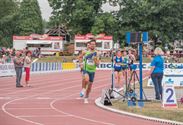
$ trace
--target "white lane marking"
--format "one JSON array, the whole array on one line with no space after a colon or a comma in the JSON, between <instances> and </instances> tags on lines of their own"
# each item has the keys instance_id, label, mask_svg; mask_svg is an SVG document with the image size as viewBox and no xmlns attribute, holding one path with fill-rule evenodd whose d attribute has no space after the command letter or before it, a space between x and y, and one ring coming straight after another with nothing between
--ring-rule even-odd
<instances>
[{"instance_id":1,"label":"white lane marking","mask_svg":"<svg viewBox=\"0 0 183 125\"><path fill-rule=\"evenodd\" d=\"M63 98L54 100L50 103L50 107L54 110L58 112L62 113L66 115L71 115L72 117L84 120L92 122L97 123L108 125L114 125L116 124L105 122L95 120L80 116L75 115L68 113L56 108L53 106L56 101L60 100L64 100L64 99L69 97L74 96L79 93L75 93L68 96L66 96ZM97 89L105 86L107 85L101 85L103 86L99 86L95 88L92 89Z\"/></svg>"},{"instance_id":2,"label":"white lane marking","mask_svg":"<svg viewBox=\"0 0 183 125\"><path fill-rule=\"evenodd\" d=\"M52 80L48 80L51 78L47 77L49 78L44 79L46 78L40 80L40 78L38 78L31 80L31 82L34 86L34 83L38 83L42 82L44 83L38 84L35 85L41 85L45 84L44 81L54 81ZM12 88L0 88L0 90L14 89L16 87L12 87L12 85L13 84L3 86L1 85L0 87L10 87ZM70 73L66 74L68 73L64 73L65 76L65 74L69 75L70 74L72 77L72 73L73 74L78 72L70 72ZM56 73L57 76L59 73ZM10 82L12 83L12 79ZM68 77L69 77L69 76L68 75ZM64 80L64 79L63 78L63 80ZM7 83L7 82L6 81L6 83Z\"/></svg>"},{"instance_id":3,"label":"white lane marking","mask_svg":"<svg viewBox=\"0 0 183 125\"><path fill-rule=\"evenodd\" d=\"M48 100L53 98L47 97L37 97L34 99L44 100Z\"/></svg>"},{"instance_id":4,"label":"white lane marking","mask_svg":"<svg viewBox=\"0 0 183 125\"><path fill-rule=\"evenodd\" d=\"M16 109L21 110L50 110L52 108L6 108L6 110L18 110Z\"/></svg>"},{"instance_id":5,"label":"white lane marking","mask_svg":"<svg viewBox=\"0 0 183 125\"><path fill-rule=\"evenodd\" d=\"M0 100L7 100L11 99L11 97L0 97Z\"/></svg>"},{"instance_id":6,"label":"white lane marking","mask_svg":"<svg viewBox=\"0 0 183 125\"><path fill-rule=\"evenodd\" d=\"M23 116L25 115L16 116L19 118L32 118L36 117L34 118L41 117L50 117L48 118L53 117L68 117L72 115L27 115Z\"/></svg>"},{"instance_id":7,"label":"white lane marking","mask_svg":"<svg viewBox=\"0 0 183 125\"><path fill-rule=\"evenodd\" d=\"M19 117L17 117L17 116L10 113L6 110L6 106L11 103L15 101L19 101L24 99L29 98L36 96L42 95L43 93L39 93L39 94L32 95L27 97L16 99L12 100L8 102L1 106L3 107L1 107L3 111L4 112L14 118L24 121L38 125L43 125L43 124L29 120ZM72 88L79 87L82 85L75 85L77 86L68 87L63 89L55 90L58 91L62 91ZM55 91L50 91L52 92L44 92L44 95L46 93L51 93ZM48 87L44 87L42 88L46 88ZM100 80L103 81L105 80ZM70 81L69 83L71 83Z\"/></svg>"},{"instance_id":8,"label":"white lane marking","mask_svg":"<svg viewBox=\"0 0 183 125\"><path fill-rule=\"evenodd\" d=\"M2 79L7 78L6 82L7 83L2 85L1 83L0 87L9 87L10 86L11 88L12 84L12 80L14 80L15 83L15 79L16 77L13 78L13 79L9 79L9 77L5 77ZM51 79L49 78L45 79L45 78L42 80L43 79L39 80L41 79L37 77L34 79L30 81L33 82L31 81L36 82L40 82L43 81ZM64 73L64 75L67 74L69 75L70 73L72 75L73 74L77 72L78 71L73 71L75 72L70 72ZM59 73L58 73L53 74L52 72L51 76L52 76L56 75L54 74L59 75L60 71ZM31 76L38 76L38 74L31 74ZM46 74L41 74L41 77L45 75L48 75ZM1 81L1 76L0 79ZM24 75L24 77L25 77L25 76ZM9 85L6 85L7 84ZM1 90L1 89L0 88L0 90ZM2 90L3 90L3 89L2 88Z\"/></svg>"},{"instance_id":9,"label":"white lane marking","mask_svg":"<svg viewBox=\"0 0 183 125\"><path fill-rule=\"evenodd\" d=\"M65 85L65 81L72 81L70 83L76 82L77 81L81 82L81 78L72 79L68 78L66 78L66 79L54 81L53 83L53 81L49 82L51 84L48 84L47 82L46 87L45 86L36 88L28 89L19 91L18 93L20 93L34 90L38 90L42 88L44 88L58 86ZM12 92L10 93L3 93L3 95L6 94L7 95L16 93L18 92ZM63 83L64 81L64 84L60 84L61 81ZM99 79L101 79L100 76ZM106 75L101 75L104 76ZM23 88L18 88L21 89Z\"/></svg>"},{"instance_id":10,"label":"white lane marking","mask_svg":"<svg viewBox=\"0 0 183 125\"><path fill-rule=\"evenodd\" d=\"M49 77L45 79L41 79L41 80L33 80L33 83L32 83L32 81L31 81L32 84L34 84L34 82L37 82L37 83L43 82L43 83L39 84L38 85L44 85L45 83L44 81L47 81L48 82L49 81L49 83L52 82L53 80L49 80L50 78ZM12 88L2 88L2 90L6 90L6 89L13 89L14 91L15 87ZM64 78L64 79L61 79L59 80L60 81L60 80L67 80ZM74 78L73 80L75 80ZM69 80L68 78L67 79ZM47 85L47 83L46 84ZM58 74L57 74L58 75ZM72 75L72 74L71 75ZM37 78L36 79L37 79ZM37 85L37 84L36 85ZM11 85L12 86L12 85ZM0 86L1 87L1 86ZM1 90L1 89L0 89ZM9 91L10 91L10 90Z\"/></svg>"},{"instance_id":11,"label":"white lane marking","mask_svg":"<svg viewBox=\"0 0 183 125\"><path fill-rule=\"evenodd\" d=\"M71 81L72 80L77 81L75 80L80 81L78 80L82 81L78 78L73 79L65 78L67 79L58 80L53 82L54 81L47 82L45 87L44 84L46 83L40 84L38 85L43 85L43 87L34 88L30 89L26 89L26 90L23 88L17 88L22 90L21 91L17 92L20 93L28 91L37 90L41 89L42 88L53 87L53 86L66 85L64 84L60 84L60 82ZM16 93L18 93L16 92L18 91L14 92L6 93L3 93L3 95L6 94L7 95ZM12 89L13 90L16 88ZM1 93L0 95L2 95ZM48 84L49 83L51 84Z\"/></svg>"}]
</instances>

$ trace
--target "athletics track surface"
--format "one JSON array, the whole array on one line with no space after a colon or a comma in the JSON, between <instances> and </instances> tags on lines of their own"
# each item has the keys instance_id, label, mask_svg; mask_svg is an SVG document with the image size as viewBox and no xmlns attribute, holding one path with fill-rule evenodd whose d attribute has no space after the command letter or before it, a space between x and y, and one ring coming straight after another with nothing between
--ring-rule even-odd
<instances>
[{"instance_id":1,"label":"athletics track surface","mask_svg":"<svg viewBox=\"0 0 183 125\"><path fill-rule=\"evenodd\" d=\"M32 87L28 88L27 87L21 88L15 88L15 77L0 77L0 107L1 105L0 114L0 125L157 125L163 123L159 123L145 120L131 117L118 114L106 111L97 107L94 103L95 99L101 95L101 90L110 86L111 76L111 71L97 71L95 78L95 80L89 102L89 104L84 104L82 99L78 99L81 86L81 74L77 71L72 72L67 72L47 74L33 74L31 77L31 81ZM22 80L24 82L24 76Z\"/></svg>"}]
</instances>

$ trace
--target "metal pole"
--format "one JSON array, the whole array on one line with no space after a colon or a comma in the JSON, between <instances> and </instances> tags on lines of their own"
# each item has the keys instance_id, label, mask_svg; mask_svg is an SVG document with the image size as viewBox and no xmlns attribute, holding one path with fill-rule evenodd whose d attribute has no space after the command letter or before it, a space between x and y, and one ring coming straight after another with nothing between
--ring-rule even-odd
<instances>
[{"instance_id":1,"label":"metal pole","mask_svg":"<svg viewBox=\"0 0 183 125\"><path fill-rule=\"evenodd\" d=\"M114 62L114 55L113 51L114 47L114 43L112 43L112 56L111 54L112 57L111 62L112 62L111 66L112 64L111 68L112 72L112 77L111 75L112 79L111 78L112 82L111 86L112 89L112 91L115 86L114 83L114 66L113 68ZM114 42L114 41L113 40L113 42Z\"/></svg>"},{"instance_id":2,"label":"metal pole","mask_svg":"<svg viewBox=\"0 0 183 125\"><path fill-rule=\"evenodd\" d=\"M140 62L139 67L140 71L139 69L140 79L140 100L143 100L143 78L142 74L143 76L142 71L142 53L143 47L141 42L139 45L139 53L140 51L139 56Z\"/></svg>"}]
</instances>

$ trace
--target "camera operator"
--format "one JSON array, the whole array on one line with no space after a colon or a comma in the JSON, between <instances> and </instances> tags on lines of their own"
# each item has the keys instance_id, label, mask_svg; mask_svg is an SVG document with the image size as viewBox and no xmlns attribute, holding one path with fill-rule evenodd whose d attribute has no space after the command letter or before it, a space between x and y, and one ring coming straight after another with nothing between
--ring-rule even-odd
<instances>
[{"instance_id":1,"label":"camera operator","mask_svg":"<svg viewBox=\"0 0 183 125\"><path fill-rule=\"evenodd\" d=\"M22 70L24 63L24 57L22 57L22 53L19 51L17 51L15 56L14 60L13 60L16 73L16 87L24 87L19 83L21 82L22 74Z\"/></svg>"}]
</instances>

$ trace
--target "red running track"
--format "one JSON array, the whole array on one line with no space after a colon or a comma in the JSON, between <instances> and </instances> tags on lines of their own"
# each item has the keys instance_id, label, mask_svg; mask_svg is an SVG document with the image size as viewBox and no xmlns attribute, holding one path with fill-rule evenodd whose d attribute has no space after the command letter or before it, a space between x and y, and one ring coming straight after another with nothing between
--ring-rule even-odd
<instances>
[{"instance_id":1,"label":"red running track","mask_svg":"<svg viewBox=\"0 0 183 125\"><path fill-rule=\"evenodd\" d=\"M154 122L135 118L106 111L97 107L94 103L95 99L101 95L102 88L110 87L111 75L110 71L97 71L93 88L92 92L90 97L89 104L84 104L82 99L78 99L81 86L81 74L77 71L75 72L60 73L48 74L43 74L35 75L35 74L31 76L31 83L33 87L15 88L15 77L0 77L0 103L1 107L0 112L0 125L75 125L136 125L156 125L161 124ZM22 80L24 82L24 76Z\"/></svg>"}]
</instances>

